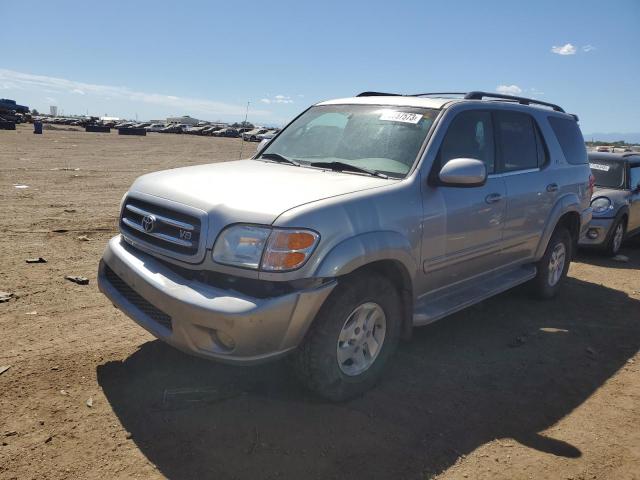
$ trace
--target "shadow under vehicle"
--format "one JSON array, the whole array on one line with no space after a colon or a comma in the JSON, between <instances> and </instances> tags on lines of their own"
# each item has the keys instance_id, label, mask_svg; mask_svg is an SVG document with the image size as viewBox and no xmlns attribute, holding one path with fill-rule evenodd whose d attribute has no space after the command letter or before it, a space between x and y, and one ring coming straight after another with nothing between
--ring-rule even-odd
<instances>
[{"instance_id":1,"label":"shadow under vehicle","mask_svg":"<svg viewBox=\"0 0 640 480\"><path fill-rule=\"evenodd\" d=\"M453 315L449 320L417 330L412 340L400 346L385 383L350 402L339 404L324 402L301 388L282 371L288 366L284 361L244 369L210 362L183 354L159 341L150 341L124 361L112 361L98 367L97 378L111 406L141 452L169 479L214 478L295 478L386 479L427 478L453 465L458 458L497 438L511 438L531 448L561 457L579 458L583 447L540 434L582 404L638 351L640 344L639 301L621 292L569 277L559 297L546 302L530 301L521 287Z\"/></svg>"}]
</instances>

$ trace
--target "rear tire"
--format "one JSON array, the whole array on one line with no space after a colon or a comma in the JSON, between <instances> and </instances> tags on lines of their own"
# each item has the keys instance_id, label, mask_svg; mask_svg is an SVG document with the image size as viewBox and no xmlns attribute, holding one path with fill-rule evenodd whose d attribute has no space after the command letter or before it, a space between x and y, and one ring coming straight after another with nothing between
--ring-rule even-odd
<instances>
[{"instance_id":1,"label":"rear tire","mask_svg":"<svg viewBox=\"0 0 640 480\"><path fill-rule=\"evenodd\" d=\"M340 278L339 284L322 306L304 342L292 356L292 367L298 379L308 388L323 397L332 401L343 401L360 395L374 386L379 379L386 364L397 348L401 330L401 310L400 297L392 284L378 273L365 272Z\"/></svg>"},{"instance_id":2,"label":"rear tire","mask_svg":"<svg viewBox=\"0 0 640 480\"><path fill-rule=\"evenodd\" d=\"M573 243L572 238L568 230L563 227L557 227L552 235L543 256L537 264L537 273L535 278L531 282L534 294L538 297L544 299L549 299L556 296L567 273L569 268L573 252Z\"/></svg>"}]
</instances>

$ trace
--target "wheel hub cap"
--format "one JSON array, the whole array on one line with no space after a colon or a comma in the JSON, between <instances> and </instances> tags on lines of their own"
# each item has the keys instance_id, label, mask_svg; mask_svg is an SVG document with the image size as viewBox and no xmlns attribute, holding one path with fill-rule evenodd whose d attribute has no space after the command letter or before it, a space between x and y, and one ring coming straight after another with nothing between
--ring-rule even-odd
<instances>
[{"instance_id":1,"label":"wheel hub cap","mask_svg":"<svg viewBox=\"0 0 640 480\"><path fill-rule=\"evenodd\" d=\"M374 302L367 302L357 307L347 318L340 333L337 346L337 359L340 370L348 376L356 376L367 370L374 362L382 348L386 333L386 317L382 308Z\"/></svg>"},{"instance_id":2,"label":"wheel hub cap","mask_svg":"<svg viewBox=\"0 0 640 480\"><path fill-rule=\"evenodd\" d=\"M566 249L563 243L558 243L554 248L551 255L549 263L548 274L548 282L550 286L555 286L560 279L564 270L566 257Z\"/></svg>"}]
</instances>

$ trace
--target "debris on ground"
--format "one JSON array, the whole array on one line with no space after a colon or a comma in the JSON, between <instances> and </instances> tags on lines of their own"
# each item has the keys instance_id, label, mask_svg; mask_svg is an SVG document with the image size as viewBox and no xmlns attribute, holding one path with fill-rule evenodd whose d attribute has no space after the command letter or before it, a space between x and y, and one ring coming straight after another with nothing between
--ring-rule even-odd
<instances>
[{"instance_id":1,"label":"debris on ground","mask_svg":"<svg viewBox=\"0 0 640 480\"><path fill-rule=\"evenodd\" d=\"M12 293L1 291L0 292L0 303L8 302L10 299L14 297L14 294Z\"/></svg>"},{"instance_id":2,"label":"debris on ground","mask_svg":"<svg viewBox=\"0 0 640 480\"><path fill-rule=\"evenodd\" d=\"M87 407L92 408L93 406L93 399L94 398L90 397L85 402Z\"/></svg>"},{"instance_id":3,"label":"debris on ground","mask_svg":"<svg viewBox=\"0 0 640 480\"><path fill-rule=\"evenodd\" d=\"M44 443L48 443L51 442L53 437L51 436L50 436L46 438L44 442Z\"/></svg>"},{"instance_id":4,"label":"debris on ground","mask_svg":"<svg viewBox=\"0 0 640 480\"><path fill-rule=\"evenodd\" d=\"M77 211L76 209L72 208L67 208L69 209L64 209L64 212L69 213L76 213Z\"/></svg>"},{"instance_id":5,"label":"debris on ground","mask_svg":"<svg viewBox=\"0 0 640 480\"><path fill-rule=\"evenodd\" d=\"M525 344L526 342L526 335L521 335L523 336L517 336L512 342L507 345L512 348L513 348L521 346Z\"/></svg>"},{"instance_id":6,"label":"debris on ground","mask_svg":"<svg viewBox=\"0 0 640 480\"><path fill-rule=\"evenodd\" d=\"M66 390L62 389L61 391L60 389L60 394L65 395L69 394L68 393Z\"/></svg>"},{"instance_id":7,"label":"debris on ground","mask_svg":"<svg viewBox=\"0 0 640 480\"><path fill-rule=\"evenodd\" d=\"M28 185L18 184L13 184L14 188L19 189L26 189L30 187Z\"/></svg>"},{"instance_id":8,"label":"debris on ground","mask_svg":"<svg viewBox=\"0 0 640 480\"><path fill-rule=\"evenodd\" d=\"M89 283L89 279L85 277L79 276L65 276L65 280L66 279L79 285L88 285Z\"/></svg>"},{"instance_id":9,"label":"debris on ground","mask_svg":"<svg viewBox=\"0 0 640 480\"><path fill-rule=\"evenodd\" d=\"M17 435L18 432L16 431L9 431L5 433L5 436L8 437Z\"/></svg>"},{"instance_id":10,"label":"debris on ground","mask_svg":"<svg viewBox=\"0 0 640 480\"><path fill-rule=\"evenodd\" d=\"M47 263L47 261L42 257L38 257L36 258L30 258L26 259L26 263L32 264L35 263Z\"/></svg>"},{"instance_id":11,"label":"debris on ground","mask_svg":"<svg viewBox=\"0 0 640 480\"><path fill-rule=\"evenodd\" d=\"M4 366L0 366L0 375L1 375L5 372L10 369L10 366L6 365Z\"/></svg>"},{"instance_id":12,"label":"debris on ground","mask_svg":"<svg viewBox=\"0 0 640 480\"><path fill-rule=\"evenodd\" d=\"M586 351L589 355L594 356L596 355L596 351L591 347L587 347L586 350Z\"/></svg>"},{"instance_id":13,"label":"debris on ground","mask_svg":"<svg viewBox=\"0 0 640 480\"><path fill-rule=\"evenodd\" d=\"M52 171L79 171L80 169L80 168L62 167L58 167L50 169Z\"/></svg>"},{"instance_id":14,"label":"debris on ground","mask_svg":"<svg viewBox=\"0 0 640 480\"><path fill-rule=\"evenodd\" d=\"M65 233L69 231L68 229L55 229L53 230L52 231L52 232L57 233Z\"/></svg>"},{"instance_id":15,"label":"debris on ground","mask_svg":"<svg viewBox=\"0 0 640 480\"><path fill-rule=\"evenodd\" d=\"M620 254L615 256L611 259L614 261L626 263L629 262L629 257Z\"/></svg>"},{"instance_id":16,"label":"debris on ground","mask_svg":"<svg viewBox=\"0 0 640 480\"><path fill-rule=\"evenodd\" d=\"M37 315L37 311L31 311L29 312L25 312L25 315Z\"/></svg>"},{"instance_id":17,"label":"debris on ground","mask_svg":"<svg viewBox=\"0 0 640 480\"><path fill-rule=\"evenodd\" d=\"M77 240L82 241L90 241L90 238L86 235L81 235L77 237Z\"/></svg>"}]
</instances>

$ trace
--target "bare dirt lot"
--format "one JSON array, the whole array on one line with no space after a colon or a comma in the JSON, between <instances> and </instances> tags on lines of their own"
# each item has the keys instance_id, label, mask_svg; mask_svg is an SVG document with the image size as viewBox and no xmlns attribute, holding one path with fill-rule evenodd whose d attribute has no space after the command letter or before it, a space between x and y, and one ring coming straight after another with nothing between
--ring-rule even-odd
<instances>
[{"instance_id":1,"label":"bare dirt lot","mask_svg":"<svg viewBox=\"0 0 640 480\"><path fill-rule=\"evenodd\" d=\"M16 296L0 306L0 366L11 366L0 377L0 479L108 479L115 478L308 479L388 479L461 478L638 479L640 470L640 241L623 248L628 264L583 253L572 266L565 288L556 300L543 302L530 299L522 288L508 292L415 333L414 338L400 348L384 382L361 398L344 404L328 404L301 389L288 374L284 361L252 368L229 367L190 357L162 344L120 313L96 289L96 269L105 243L116 231L118 202L134 178L148 171L239 158L241 140L155 134L143 137L46 130L43 136L32 135L30 126L19 126L17 131L0 131L0 289ZM88 276L90 285L79 286L64 279L65 274ZM25 259L41 255L48 263L26 264ZM256 147L245 143L245 156Z\"/></svg>"}]
</instances>

